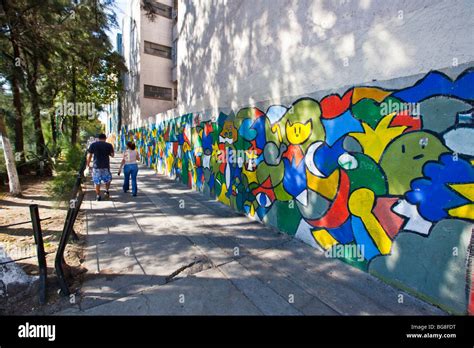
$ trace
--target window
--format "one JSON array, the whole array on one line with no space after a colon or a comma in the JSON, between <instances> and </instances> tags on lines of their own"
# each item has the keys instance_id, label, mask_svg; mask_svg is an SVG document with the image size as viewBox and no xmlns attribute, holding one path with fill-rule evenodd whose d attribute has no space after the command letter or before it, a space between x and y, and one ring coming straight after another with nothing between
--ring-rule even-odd
<instances>
[{"instance_id":1,"label":"window","mask_svg":"<svg viewBox=\"0 0 474 348\"><path fill-rule=\"evenodd\" d=\"M177 40L175 40L172 45L171 56L173 58L171 58L173 62L173 66L176 66L177 64Z\"/></svg>"},{"instance_id":2,"label":"window","mask_svg":"<svg viewBox=\"0 0 474 348\"><path fill-rule=\"evenodd\" d=\"M172 17L172 7L166 5L158 2L154 2L152 6L157 15L158 15L171 19Z\"/></svg>"},{"instance_id":3,"label":"window","mask_svg":"<svg viewBox=\"0 0 474 348\"><path fill-rule=\"evenodd\" d=\"M145 53L154 55L170 59L172 58L172 51L171 47L166 46L146 41L144 43L144 49Z\"/></svg>"},{"instance_id":4,"label":"window","mask_svg":"<svg viewBox=\"0 0 474 348\"><path fill-rule=\"evenodd\" d=\"M158 99L163 100L172 101L172 89L170 88L161 87L149 85L144 85L144 97L147 98Z\"/></svg>"}]
</instances>

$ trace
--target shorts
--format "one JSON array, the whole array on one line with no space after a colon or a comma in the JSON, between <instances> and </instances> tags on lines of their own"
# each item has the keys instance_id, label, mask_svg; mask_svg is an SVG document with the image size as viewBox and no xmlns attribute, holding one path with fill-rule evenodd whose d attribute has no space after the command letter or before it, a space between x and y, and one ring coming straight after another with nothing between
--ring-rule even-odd
<instances>
[{"instance_id":1,"label":"shorts","mask_svg":"<svg viewBox=\"0 0 474 348\"><path fill-rule=\"evenodd\" d=\"M101 181L105 183L107 183L111 182L112 178L112 176L108 168L93 168L92 173L92 180L95 185L100 185Z\"/></svg>"}]
</instances>

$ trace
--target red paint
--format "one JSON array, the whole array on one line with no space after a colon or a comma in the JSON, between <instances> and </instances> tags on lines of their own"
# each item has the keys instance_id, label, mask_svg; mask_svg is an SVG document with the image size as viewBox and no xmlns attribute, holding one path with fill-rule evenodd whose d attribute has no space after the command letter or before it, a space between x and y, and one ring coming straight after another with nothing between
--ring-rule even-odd
<instances>
[{"instance_id":1,"label":"red paint","mask_svg":"<svg viewBox=\"0 0 474 348\"><path fill-rule=\"evenodd\" d=\"M192 188L192 184L193 180L192 181L192 176L191 172L188 172L188 188Z\"/></svg>"},{"instance_id":2,"label":"red paint","mask_svg":"<svg viewBox=\"0 0 474 348\"><path fill-rule=\"evenodd\" d=\"M250 141L251 146L250 147L247 151L251 153L253 153L252 152L258 156L263 152L263 150L257 147L255 138L254 140Z\"/></svg>"},{"instance_id":3,"label":"red paint","mask_svg":"<svg viewBox=\"0 0 474 348\"><path fill-rule=\"evenodd\" d=\"M184 142L188 143L190 145L191 143L187 135L186 136L186 132L183 132L183 136Z\"/></svg>"},{"instance_id":4,"label":"red paint","mask_svg":"<svg viewBox=\"0 0 474 348\"><path fill-rule=\"evenodd\" d=\"M404 130L404 132L408 132L416 130L420 130L422 126L421 117L416 117L410 114L408 110L405 110L405 111L398 113L392 120L390 124L391 127L398 126L405 126L408 128Z\"/></svg>"},{"instance_id":5,"label":"red paint","mask_svg":"<svg viewBox=\"0 0 474 348\"><path fill-rule=\"evenodd\" d=\"M322 118L331 119L336 117L342 114L347 110L348 110L351 104L352 95L354 90L352 89L347 91L342 98L339 95L335 94L327 96L321 100L320 104L322 112Z\"/></svg>"},{"instance_id":6,"label":"red paint","mask_svg":"<svg viewBox=\"0 0 474 348\"><path fill-rule=\"evenodd\" d=\"M346 221L349 216L348 206L349 190L350 181L347 175L344 171L340 171L339 189L335 199L333 203L327 212L326 215L319 219L312 220L308 220L309 224L315 227L332 228L336 228L342 225Z\"/></svg>"},{"instance_id":7,"label":"red paint","mask_svg":"<svg viewBox=\"0 0 474 348\"><path fill-rule=\"evenodd\" d=\"M206 136L207 136L213 132L213 127L211 123L210 122L206 122L204 128L204 132Z\"/></svg>"},{"instance_id":8,"label":"red paint","mask_svg":"<svg viewBox=\"0 0 474 348\"><path fill-rule=\"evenodd\" d=\"M257 108L253 108L254 117L257 118L265 115L262 111Z\"/></svg>"},{"instance_id":9,"label":"red paint","mask_svg":"<svg viewBox=\"0 0 474 348\"><path fill-rule=\"evenodd\" d=\"M227 162L227 155L225 145L226 144L220 143L218 144L218 148L220 152L218 156L217 155L217 160L220 161L219 171L223 174L225 173L225 170Z\"/></svg>"},{"instance_id":10,"label":"red paint","mask_svg":"<svg viewBox=\"0 0 474 348\"><path fill-rule=\"evenodd\" d=\"M298 145L290 144L285 152L282 157L288 159L292 164L294 160L294 162L297 167L304 158L304 154L302 150L300 145Z\"/></svg>"},{"instance_id":11,"label":"red paint","mask_svg":"<svg viewBox=\"0 0 474 348\"><path fill-rule=\"evenodd\" d=\"M272 189L273 187L272 180L271 182L271 178L270 176L262 183L261 183L260 187L261 187L265 189Z\"/></svg>"},{"instance_id":12,"label":"red paint","mask_svg":"<svg viewBox=\"0 0 474 348\"><path fill-rule=\"evenodd\" d=\"M386 233L388 234L392 240L400 230L404 222L403 218L396 214L390 208L398 201L398 197L380 197L376 199L376 204L373 210L373 213Z\"/></svg>"},{"instance_id":13,"label":"red paint","mask_svg":"<svg viewBox=\"0 0 474 348\"><path fill-rule=\"evenodd\" d=\"M274 202L276 197L275 196L273 189L267 188L259 187L255 189L252 192L256 197L258 193L264 193L268 196L272 203L273 202ZM265 181L267 181L271 178L269 178ZM270 183L271 185L271 182Z\"/></svg>"},{"instance_id":14,"label":"red paint","mask_svg":"<svg viewBox=\"0 0 474 348\"><path fill-rule=\"evenodd\" d=\"M470 303L469 301L468 313L469 315L474 316L474 288L473 290L474 285L474 281L472 281L471 284Z\"/></svg>"}]
</instances>

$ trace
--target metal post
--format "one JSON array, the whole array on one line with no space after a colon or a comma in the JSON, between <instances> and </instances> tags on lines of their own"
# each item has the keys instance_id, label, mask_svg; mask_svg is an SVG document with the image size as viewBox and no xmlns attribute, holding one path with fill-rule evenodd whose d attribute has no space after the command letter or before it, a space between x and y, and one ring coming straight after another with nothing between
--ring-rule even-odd
<instances>
[{"instance_id":1,"label":"metal post","mask_svg":"<svg viewBox=\"0 0 474 348\"><path fill-rule=\"evenodd\" d=\"M57 251L55 259L55 268L62 294L69 297L70 293L64 274L63 265L66 263L64 259L64 254L67 243L71 234L76 232L73 231L74 224L84 196L84 192L80 188L86 164L86 153L82 160L75 184L73 188L71 201L75 201L75 204L69 206L59 245Z\"/></svg>"},{"instance_id":2,"label":"metal post","mask_svg":"<svg viewBox=\"0 0 474 348\"><path fill-rule=\"evenodd\" d=\"M55 268L58 279L59 284L63 295L69 296L70 292L66 282L63 269L64 257L63 257L65 249L72 226L71 224L72 220L73 209L69 207L66 219L61 236L60 242L58 247L55 259Z\"/></svg>"},{"instance_id":3,"label":"metal post","mask_svg":"<svg viewBox=\"0 0 474 348\"><path fill-rule=\"evenodd\" d=\"M85 193L82 191L80 191L78 195L77 202L76 200L75 206L76 204L76 208L74 211L73 220L75 223L78 214L80 210L80 208L82 204ZM71 232L71 236L72 240L77 241L79 240L79 238L76 233L74 229L74 227Z\"/></svg>"},{"instance_id":4,"label":"metal post","mask_svg":"<svg viewBox=\"0 0 474 348\"><path fill-rule=\"evenodd\" d=\"M39 300L40 304L46 304L47 272L47 267L42 234L39 212L37 204L33 204L29 206L34 237L37 248L37 254L39 270Z\"/></svg>"}]
</instances>

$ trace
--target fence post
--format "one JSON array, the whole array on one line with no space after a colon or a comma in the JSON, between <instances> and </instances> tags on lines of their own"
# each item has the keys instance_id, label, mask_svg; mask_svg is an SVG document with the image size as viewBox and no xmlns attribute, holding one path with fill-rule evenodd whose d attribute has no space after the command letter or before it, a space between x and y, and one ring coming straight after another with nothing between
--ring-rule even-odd
<instances>
[{"instance_id":1,"label":"fence post","mask_svg":"<svg viewBox=\"0 0 474 348\"><path fill-rule=\"evenodd\" d=\"M39 300L40 304L46 304L47 272L47 267L42 234L41 226L38 208L38 204L29 205L31 219L35 241L37 248L37 254L39 270Z\"/></svg>"},{"instance_id":2,"label":"fence post","mask_svg":"<svg viewBox=\"0 0 474 348\"><path fill-rule=\"evenodd\" d=\"M74 224L84 196L84 193L81 188L81 184L86 164L86 153L83 158L77 175L75 184L72 191L72 198L75 202L74 206L69 205L65 222L61 236L55 259L55 268L61 290L63 295L69 296L70 292L64 274L63 265L66 263L64 259L64 253L68 240L72 233L76 234L73 230Z\"/></svg>"}]
</instances>

